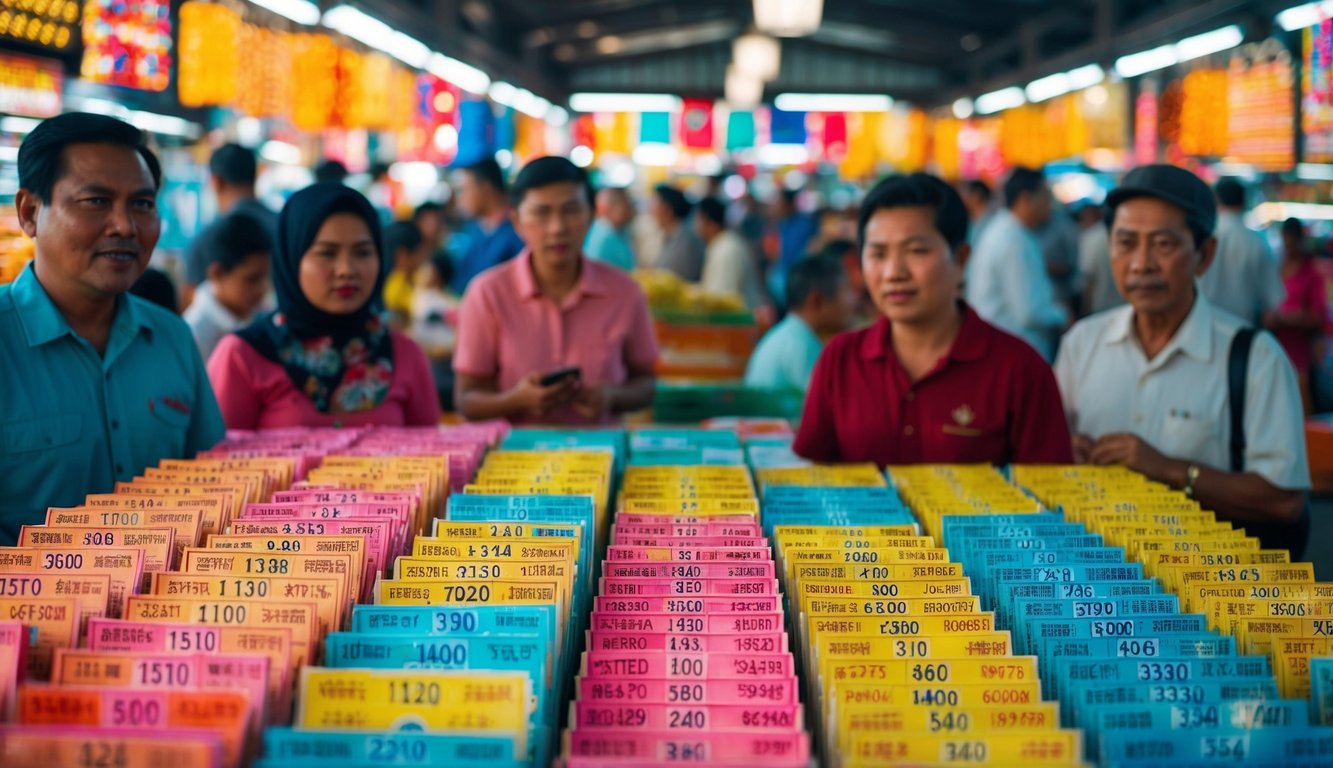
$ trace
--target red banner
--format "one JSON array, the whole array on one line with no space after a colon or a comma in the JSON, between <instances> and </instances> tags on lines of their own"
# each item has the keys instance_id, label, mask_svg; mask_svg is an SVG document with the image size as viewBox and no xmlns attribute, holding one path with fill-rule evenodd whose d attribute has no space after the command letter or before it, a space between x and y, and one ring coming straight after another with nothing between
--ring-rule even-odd
<instances>
[{"instance_id":1,"label":"red banner","mask_svg":"<svg viewBox=\"0 0 1333 768\"><path fill-rule=\"evenodd\" d=\"M711 149L714 145L714 117L713 102L701 99L685 99L683 105L680 120L679 133L683 147L694 149Z\"/></svg>"}]
</instances>

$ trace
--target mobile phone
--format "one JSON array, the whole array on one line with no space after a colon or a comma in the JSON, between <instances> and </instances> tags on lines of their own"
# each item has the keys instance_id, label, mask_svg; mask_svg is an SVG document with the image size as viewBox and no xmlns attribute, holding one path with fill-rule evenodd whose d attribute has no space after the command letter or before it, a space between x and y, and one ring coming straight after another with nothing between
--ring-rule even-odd
<instances>
[{"instance_id":1,"label":"mobile phone","mask_svg":"<svg viewBox=\"0 0 1333 768\"><path fill-rule=\"evenodd\" d=\"M553 371L544 375L539 381L539 384L544 387L549 387L570 379L577 380L581 378L581 370L577 367L568 367Z\"/></svg>"}]
</instances>

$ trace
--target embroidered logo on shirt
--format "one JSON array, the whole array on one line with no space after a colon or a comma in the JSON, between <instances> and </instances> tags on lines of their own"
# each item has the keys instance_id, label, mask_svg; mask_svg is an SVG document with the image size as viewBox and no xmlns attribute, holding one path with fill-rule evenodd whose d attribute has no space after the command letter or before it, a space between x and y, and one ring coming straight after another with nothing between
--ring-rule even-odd
<instances>
[{"instance_id":1,"label":"embroidered logo on shirt","mask_svg":"<svg viewBox=\"0 0 1333 768\"><path fill-rule=\"evenodd\" d=\"M184 415L190 415L191 409L189 405L175 398L163 396L160 400L162 404Z\"/></svg>"},{"instance_id":2,"label":"embroidered logo on shirt","mask_svg":"<svg viewBox=\"0 0 1333 768\"><path fill-rule=\"evenodd\" d=\"M952 411L953 425L946 424L942 426L942 431L947 434L969 437L976 437L981 435L981 431L970 427L975 420L976 414L966 403Z\"/></svg>"}]
</instances>

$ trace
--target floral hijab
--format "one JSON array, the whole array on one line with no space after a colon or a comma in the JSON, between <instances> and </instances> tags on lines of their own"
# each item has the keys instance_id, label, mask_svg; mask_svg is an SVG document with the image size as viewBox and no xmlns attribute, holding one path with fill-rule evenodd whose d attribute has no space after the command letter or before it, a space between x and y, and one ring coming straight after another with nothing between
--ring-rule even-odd
<instances>
[{"instance_id":1,"label":"floral hijab","mask_svg":"<svg viewBox=\"0 0 1333 768\"><path fill-rule=\"evenodd\" d=\"M341 184L313 184L292 196L280 213L272 279L279 309L260 317L238 334L264 357L283 366L294 385L323 413L346 413L373 409L384 401L393 377L392 338L375 309L390 265L384 255L378 213L363 195ZM299 288L299 264L329 216L351 212L365 221L380 257L380 272L369 301L355 312L345 315L328 314L314 306Z\"/></svg>"}]
</instances>

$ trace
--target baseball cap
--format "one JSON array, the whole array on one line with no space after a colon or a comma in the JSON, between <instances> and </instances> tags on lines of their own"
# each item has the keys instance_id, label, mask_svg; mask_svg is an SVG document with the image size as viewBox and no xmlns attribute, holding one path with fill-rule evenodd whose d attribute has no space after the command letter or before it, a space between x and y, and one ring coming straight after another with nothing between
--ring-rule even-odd
<instances>
[{"instance_id":1,"label":"baseball cap","mask_svg":"<svg viewBox=\"0 0 1333 768\"><path fill-rule=\"evenodd\" d=\"M1154 197L1176 205L1184 210L1190 230L1211 234L1215 229L1217 217L1216 202L1212 191L1197 175L1185 169L1170 164L1153 164L1139 167L1128 172L1121 181L1120 185L1110 192L1106 200L1109 221L1118 205L1128 200L1139 197Z\"/></svg>"}]
</instances>

